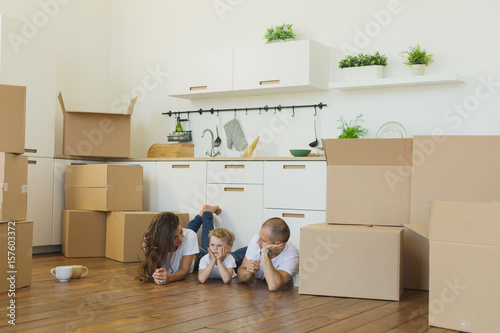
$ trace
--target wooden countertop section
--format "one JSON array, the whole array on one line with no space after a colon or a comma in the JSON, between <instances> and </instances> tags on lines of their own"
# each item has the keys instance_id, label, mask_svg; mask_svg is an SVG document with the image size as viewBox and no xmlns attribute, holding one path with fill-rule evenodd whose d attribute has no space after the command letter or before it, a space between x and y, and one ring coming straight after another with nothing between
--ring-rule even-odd
<instances>
[{"instance_id":1,"label":"wooden countertop section","mask_svg":"<svg viewBox=\"0 0 500 333\"><path fill-rule=\"evenodd\" d=\"M325 156L301 157L252 157L248 158L234 157L216 157L212 158L208 157L175 158L112 158L90 157L70 156L60 155L56 155L55 158L60 159L90 160L95 161L106 161L110 162L114 161L118 162L129 161L326 161Z\"/></svg>"}]
</instances>

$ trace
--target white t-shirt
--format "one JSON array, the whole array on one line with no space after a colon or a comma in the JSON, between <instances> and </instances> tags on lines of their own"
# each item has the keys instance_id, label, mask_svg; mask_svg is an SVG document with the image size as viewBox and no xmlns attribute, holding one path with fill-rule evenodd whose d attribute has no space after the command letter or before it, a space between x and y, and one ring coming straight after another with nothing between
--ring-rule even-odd
<instances>
[{"instance_id":1,"label":"white t-shirt","mask_svg":"<svg viewBox=\"0 0 500 333\"><path fill-rule=\"evenodd\" d=\"M277 256L271 260L273 267L277 270L281 270L287 272L291 277L298 271L299 265L299 254L297 250L291 242L287 242L282 252ZM263 280L265 278L263 270L261 257L259 244L258 246L257 241L260 236L256 235L251 239L247 249L245 257L250 260L260 260L260 266L259 270L255 273L256 278Z\"/></svg>"},{"instance_id":2,"label":"white t-shirt","mask_svg":"<svg viewBox=\"0 0 500 333\"><path fill-rule=\"evenodd\" d=\"M197 238L197 234L189 229L183 228L183 240L181 245L175 252L168 254L167 260L163 266L167 271L170 274L177 272L179 270L181 262L183 256L199 253L199 250ZM192 273L194 269L194 259L190 268L189 273ZM170 269L167 268L167 262L170 262Z\"/></svg>"},{"instance_id":3,"label":"white t-shirt","mask_svg":"<svg viewBox=\"0 0 500 333\"><path fill-rule=\"evenodd\" d=\"M233 271L232 278L236 277L237 275L234 268L236 267L236 262L234 258L231 254L227 254L226 258L224 259L223 264L225 268L233 268ZM206 269L208 266L210 262L210 256L211 255L207 254L201 258L200 261L199 265L199 269ZM221 277L217 264L216 264L212 270L212 271L209 277L211 279L220 279Z\"/></svg>"}]
</instances>

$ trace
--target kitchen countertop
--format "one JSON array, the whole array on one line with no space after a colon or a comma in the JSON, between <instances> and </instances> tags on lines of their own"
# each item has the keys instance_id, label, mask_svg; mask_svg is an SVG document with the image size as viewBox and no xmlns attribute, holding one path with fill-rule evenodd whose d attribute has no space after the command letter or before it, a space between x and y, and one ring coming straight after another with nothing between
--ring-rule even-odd
<instances>
[{"instance_id":1,"label":"kitchen countertop","mask_svg":"<svg viewBox=\"0 0 500 333\"><path fill-rule=\"evenodd\" d=\"M55 158L58 159L67 159L109 161L121 161L119 162L128 161L324 161L326 160L324 156L302 157L249 157L245 158L241 157L199 157L165 158L114 158L92 157L69 156L65 155L56 155Z\"/></svg>"}]
</instances>

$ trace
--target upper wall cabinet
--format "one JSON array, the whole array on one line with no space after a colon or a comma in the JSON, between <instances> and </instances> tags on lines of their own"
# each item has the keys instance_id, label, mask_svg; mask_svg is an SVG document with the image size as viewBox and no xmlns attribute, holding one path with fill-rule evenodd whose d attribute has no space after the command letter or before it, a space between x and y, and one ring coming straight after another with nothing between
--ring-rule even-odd
<instances>
[{"instance_id":1,"label":"upper wall cabinet","mask_svg":"<svg viewBox=\"0 0 500 333\"><path fill-rule=\"evenodd\" d=\"M192 54L172 56L167 61L167 69L168 75L167 84L167 94L171 96L190 99L212 98L222 96L221 92L225 93L232 90L233 49L222 50Z\"/></svg>"},{"instance_id":2,"label":"upper wall cabinet","mask_svg":"<svg viewBox=\"0 0 500 333\"><path fill-rule=\"evenodd\" d=\"M330 48L312 40L298 40L300 41L280 42L258 46L171 57L168 61L168 72L167 91L168 95L181 98L192 99L212 98L284 93L306 92L328 90L328 85L330 74Z\"/></svg>"},{"instance_id":3,"label":"upper wall cabinet","mask_svg":"<svg viewBox=\"0 0 500 333\"><path fill-rule=\"evenodd\" d=\"M238 48L234 50L233 85L233 90L242 93L254 94L271 93L305 92L327 90L330 73L330 48L311 40L298 40L300 41L282 42L253 47Z\"/></svg>"}]
</instances>

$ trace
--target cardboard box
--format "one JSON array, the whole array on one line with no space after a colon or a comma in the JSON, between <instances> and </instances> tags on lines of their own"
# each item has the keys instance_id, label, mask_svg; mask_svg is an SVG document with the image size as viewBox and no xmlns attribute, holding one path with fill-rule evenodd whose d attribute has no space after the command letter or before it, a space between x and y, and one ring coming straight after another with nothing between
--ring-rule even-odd
<instances>
[{"instance_id":1,"label":"cardboard box","mask_svg":"<svg viewBox=\"0 0 500 333\"><path fill-rule=\"evenodd\" d=\"M500 290L499 286L500 276L500 203L440 202L432 202L431 206L430 229L430 281L429 304L429 325L468 332L498 332L500 325L500 319L498 315L500 307Z\"/></svg>"},{"instance_id":2,"label":"cardboard box","mask_svg":"<svg viewBox=\"0 0 500 333\"><path fill-rule=\"evenodd\" d=\"M75 165L67 166L65 180L65 209L81 210L104 211L138 211L142 210L143 182L143 168L139 165L124 165L102 164L97 164L93 165Z\"/></svg>"},{"instance_id":3,"label":"cardboard box","mask_svg":"<svg viewBox=\"0 0 500 333\"><path fill-rule=\"evenodd\" d=\"M500 150L500 136L414 136L413 143L413 172L411 188L411 199L410 224L429 223L429 202L434 201L495 201L500 200L500 158L496 157L493 153ZM405 262L404 273L405 279L404 288L428 290L429 254L429 241L408 231L405 235ZM411 242L407 239L411 237Z\"/></svg>"},{"instance_id":4,"label":"cardboard box","mask_svg":"<svg viewBox=\"0 0 500 333\"><path fill-rule=\"evenodd\" d=\"M0 222L17 221L26 220L27 204L27 188L28 166L28 157L23 155L18 155L0 152Z\"/></svg>"},{"instance_id":5,"label":"cardboard box","mask_svg":"<svg viewBox=\"0 0 500 333\"><path fill-rule=\"evenodd\" d=\"M22 86L0 85L0 152L5 152L23 154L25 147L26 106L26 87Z\"/></svg>"},{"instance_id":6,"label":"cardboard box","mask_svg":"<svg viewBox=\"0 0 500 333\"><path fill-rule=\"evenodd\" d=\"M355 224L399 226L409 223L412 149L412 139L328 139L323 141L327 163L327 199L326 222L336 224Z\"/></svg>"},{"instance_id":7,"label":"cardboard box","mask_svg":"<svg viewBox=\"0 0 500 333\"><path fill-rule=\"evenodd\" d=\"M7 292L11 293L11 282L15 281L15 289L17 289L31 285L32 269L32 255L33 233L33 221L17 221L15 222L0 223L0 293ZM14 252L14 257L10 252Z\"/></svg>"},{"instance_id":8,"label":"cardboard box","mask_svg":"<svg viewBox=\"0 0 500 333\"><path fill-rule=\"evenodd\" d=\"M105 257L106 226L106 212L85 211L77 210L63 210L63 216L62 239L62 254L68 257Z\"/></svg>"},{"instance_id":9,"label":"cardboard box","mask_svg":"<svg viewBox=\"0 0 500 333\"><path fill-rule=\"evenodd\" d=\"M130 139L131 117L137 98L132 99L125 114L109 113L101 113L86 111L72 111L66 110L61 93L59 93L59 99L64 118L63 141L63 154L75 156L112 157L129 157L130 153Z\"/></svg>"},{"instance_id":10,"label":"cardboard box","mask_svg":"<svg viewBox=\"0 0 500 333\"><path fill-rule=\"evenodd\" d=\"M110 212L107 214L106 235L106 250L105 255L107 258L116 260L122 262L138 262L144 234L154 217L161 212L128 212L122 211L120 212ZM184 213L174 212L179 218L181 226L185 228L189 222L189 213Z\"/></svg>"},{"instance_id":11,"label":"cardboard box","mask_svg":"<svg viewBox=\"0 0 500 333\"><path fill-rule=\"evenodd\" d=\"M343 225L333 225L325 224L311 225L301 228L300 243L299 294L307 294L328 296L391 300L398 301L402 292L402 275L401 271L403 239L403 228L393 227L378 227Z\"/></svg>"}]
</instances>

